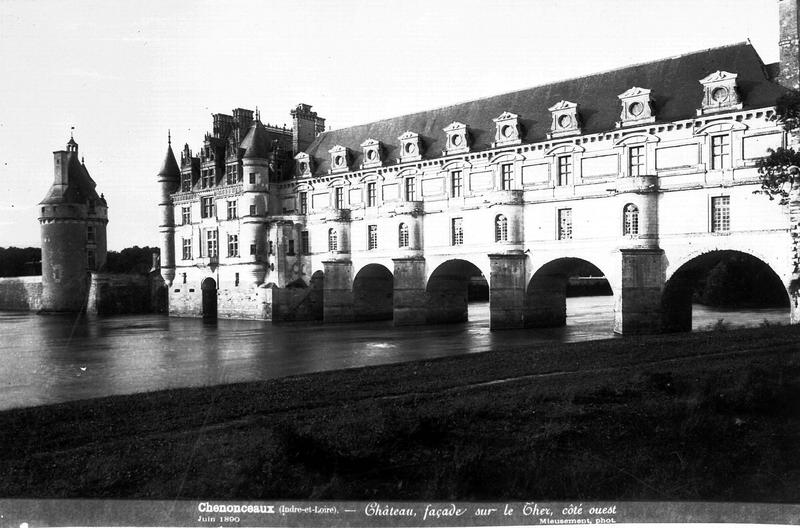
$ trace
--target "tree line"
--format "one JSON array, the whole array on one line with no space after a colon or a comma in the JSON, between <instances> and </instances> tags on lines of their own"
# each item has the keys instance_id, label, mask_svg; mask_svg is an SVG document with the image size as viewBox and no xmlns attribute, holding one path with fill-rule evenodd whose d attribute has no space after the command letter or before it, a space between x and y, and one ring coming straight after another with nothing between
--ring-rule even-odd
<instances>
[{"instance_id":1,"label":"tree line","mask_svg":"<svg viewBox=\"0 0 800 528\"><path fill-rule=\"evenodd\" d=\"M158 248L148 246L142 247L134 246L118 251L108 251L105 265L100 271L111 273L136 274L146 274L152 269L152 254L159 252ZM41 274L41 249L33 247L20 248L14 247L0 248L0 277L14 277L36 275Z\"/></svg>"}]
</instances>

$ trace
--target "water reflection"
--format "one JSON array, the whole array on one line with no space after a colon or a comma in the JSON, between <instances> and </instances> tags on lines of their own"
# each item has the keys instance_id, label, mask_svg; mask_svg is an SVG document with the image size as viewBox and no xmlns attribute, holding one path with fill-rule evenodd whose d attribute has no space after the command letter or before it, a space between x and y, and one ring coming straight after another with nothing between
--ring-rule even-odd
<instances>
[{"instance_id":1,"label":"water reflection","mask_svg":"<svg viewBox=\"0 0 800 528\"><path fill-rule=\"evenodd\" d=\"M488 303L471 304L469 323L449 325L395 328L390 321L335 325L309 324L273 325L265 322L220 320L215 324L204 323L201 319L182 319L151 315L90 318L67 315L38 316L33 314L0 312L0 409L28 406L107 395L264 379L335 369L399 362L486 351L498 347L545 347L552 342L569 342L613 337L613 302L611 297L569 298L567 326L563 328L490 332ZM727 312L695 306L694 328L703 328L715 324L721 318L735 326L756 326L765 321L788 323L788 310L759 310Z\"/></svg>"}]
</instances>

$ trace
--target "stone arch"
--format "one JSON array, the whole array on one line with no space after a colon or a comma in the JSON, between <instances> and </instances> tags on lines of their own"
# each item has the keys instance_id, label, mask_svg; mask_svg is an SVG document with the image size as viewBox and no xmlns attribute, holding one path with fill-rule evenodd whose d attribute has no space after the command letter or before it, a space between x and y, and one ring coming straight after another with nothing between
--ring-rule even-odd
<instances>
[{"instance_id":1,"label":"stone arch","mask_svg":"<svg viewBox=\"0 0 800 528\"><path fill-rule=\"evenodd\" d=\"M720 265L736 258L757 270L755 274L741 274L742 278L758 286L762 296L777 296L788 308L791 297L780 277L769 263L752 252L729 249L715 249L705 251L687 258L669 274L665 283L661 298L662 322L662 331L671 332L690 331L692 327L692 309L693 297L702 279L708 279L712 271ZM720 290L724 292L727 287L741 294L749 293L736 290L739 286L731 284L721 285Z\"/></svg>"},{"instance_id":2,"label":"stone arch","mask_svg":"<svg viewBox=\"0 0 800 528\"><path fill-rule=\"evenodd\" d=\"M443 262L436 267L429 276L426 282L427 312L427 323L432 324L463 322L468 321L468 305L470 298L470 283L473 277L481 277L487 281L486 276L478 266L468 260L458 259L451 259Z\"/></svg>"},{"instance_id":3,"label":"stone arch","mask_svg":"<svg viewBox=\"0 0 800 528\"><path fill-rule=\"evenodd\" d=\"M217 282L211 277L207 277L201 282L202 302L202 315L204 319L212 320L217 318L217 303L218 299L217 288Z\"/></svg>"},{"instance_id":4,"label":"stone arch","mask_svg":"<svg viewBox=\"0 0 800 528\"><path fill-rule=\"evenodd\" d=\"M355 274L353 281L353 306L355 321L376 320L391 320L393 316L394 275L385 265L372 263L364 266Z\"/></svg>"},{"instance_id":5,"label":"stone arch","mask_svg":"<svg viewBox=\"0 0 800 528\"><path fill-rule=\"evenodd\" d=\"M541 266L532 274L526 289L526 327L551 327L564 326L566 322L566 302L568 282L569 278L580 275L604 279L608 294L613 296L613 289L607 275L594 263L585 259L577 257L561 257L549 261ZM600 283L595 287L602 288L604 284Z\"/></svg>"}]
</instances>

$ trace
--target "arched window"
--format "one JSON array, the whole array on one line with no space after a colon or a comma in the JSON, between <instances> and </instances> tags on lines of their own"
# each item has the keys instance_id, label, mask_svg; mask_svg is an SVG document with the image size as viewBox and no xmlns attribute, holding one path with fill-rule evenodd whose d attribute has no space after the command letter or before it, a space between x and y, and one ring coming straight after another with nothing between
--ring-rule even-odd
<instances>
[{"instance_id":1,"label":"arched window","mask_svg":"<svg viewBox=\"0 0 800 528\"><path fill-rule=\"evenodd\" d=\"M398 245L400 248L409 247L409 231L407 223L400 223L398 229Z\"/></svg>"},{"instance_id":2,"label":"arched window","mask_svg":"<svg viewBox=\"0 0 800 528\"><path fill-rule=\"evenodd\" d=\"M338 251L338 233L335 229L331 228L328 233L329 251Z\"/></svg>"},{"instance_id":3,"label":"arched window","mask_svg":"<svg viewBox=\"0 0 800 528\"><path fill-rule=\"evenodd\" d=\"M639 212L638 207L633 204L627 204L624 209L623 235L629 236L639 235Z\"/></svg>"},{"instance_id":4,"label":"arched window","mask_svg":"<svg viewBox=\"0 0 800 528\"><path fill-rule=\"evenodd\" d=\"M497 215L495 219L495 242L504 242L508 240L508 225L507 218L503 215Z\"/></svg>"}]
</instances>

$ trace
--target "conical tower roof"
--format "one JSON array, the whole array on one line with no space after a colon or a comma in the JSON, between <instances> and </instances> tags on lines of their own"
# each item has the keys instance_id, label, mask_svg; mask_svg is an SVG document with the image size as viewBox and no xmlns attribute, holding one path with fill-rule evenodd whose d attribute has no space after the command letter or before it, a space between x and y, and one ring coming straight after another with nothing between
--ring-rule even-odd
<instances>
[{"instance_id":1,"label":"conical tower roof","mask_svg":"<svg viewBox=\"0 0 800 528\"><path fill-rule=\"evenodd\" d=\"M240 144L240 148L245 149L244 158L258 158L265 159L269 157L269 142L268 133L265 126L259 120L255 120L251 126L246 136Z\"/></svg>"},{"instance_id":2,"label":"conical tower roof","mask_svg":"<svg viewBox=\"0 0 800 528\"><path fill-rule=\"evenodd\" d=\"M167 178L171 180L175 180L180 181L180 170L171 147L171 137L168 141L168 148L163 162L161 168L158 173L158 176Z\"/></svg>"}]
</instances>

